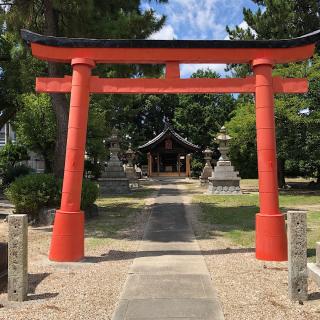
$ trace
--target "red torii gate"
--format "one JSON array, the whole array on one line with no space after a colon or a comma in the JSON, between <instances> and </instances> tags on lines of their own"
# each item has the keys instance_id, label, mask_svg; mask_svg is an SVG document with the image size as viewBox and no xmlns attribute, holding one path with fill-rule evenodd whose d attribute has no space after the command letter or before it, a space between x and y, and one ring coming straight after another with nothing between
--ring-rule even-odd
<instances>
[{"instance_id":1,"label":"red torii gate","mask_svg":"<svg viewBox=\"0 0 320 320\"><path fill-rule=\"evenodd\" d=\"M66 63L71 63L73 70L72 76L61 78L36 78L36 88L37 92L56 93L71 93L67 144L61 207L56 213L49 258L55 261L80 261L84 256L84 215L80 208L89 100L90 93L130 94L197 93L255 93L256 103L256 122L259 180L259 195L260 211L256 216L256 257L261 260L274 261L287 261L287 242L284 215L279 211L274 110L274 93L305 93L308 89L307 79L286 79L272 76L272 65L305 60L313 55L316 43L320 40L320 30L302 37L288 40L250 40L246 41L234 40L117 40L60 38L36 34L27 30L21 30L22 37L31 47L33 55L42 60ZM180 79L179 63L223 63L250 64L253 68L254 76L240 79ZM166 64L165 79L102 79L91 75L91 70L97 63L118 64Z\"/></svg>"}]
</instances>

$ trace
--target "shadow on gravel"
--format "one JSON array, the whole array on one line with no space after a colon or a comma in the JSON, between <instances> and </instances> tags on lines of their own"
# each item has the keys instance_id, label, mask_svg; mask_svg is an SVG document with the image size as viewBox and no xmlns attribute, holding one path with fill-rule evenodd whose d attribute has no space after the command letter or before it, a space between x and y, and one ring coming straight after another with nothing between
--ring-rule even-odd
<instances>
[{"instance_id":1,"label":"shadow on gravel","mask_svg":"<svg viewBox=\"0 0 320 320\"><path fill-rule=\"evenodd\" d=\"M202 255L206 256L219 255L241 253L254 253L256 248L227 248L225 249L221 249L204 251L180 250L173 250L161 251L163 250L155 251L146 251L132 252L111 250L108 254L104 254L100 256L90 256L86 257L82 262L87 263L99 263L109 261L115 261L126 260L130 259L154 256L179 255L188 255L192 256L197 255Z\"/></svg>"},{"instance_id":2,"label":"shadow on gravel","mask_svg":"<svg viewBox=\"0 0 320 320\"><path fill-rule=\"evenodd\" d=\"M40 283L52 273L45 273L31 274L29 273L28 275L29 285L28 289L29 293L34 293L35 291L35 290Z\"/></svg>"},{"instance_id":3,"label":"shadow on gravel","mask_svg":"<svg viewBox=\"0 0 320 320\"><path fill-rule=\"evenodd\" d=\"M31 301L34 300L50 299L54 298L60 294L58 293L45 293L41 294L35 294L29 295L27 300Z\"/></svg>"},{"instance_id":4,"label":"shadow on gravel","mask_svg":"<svg viewBox=\"0 0 320 320\"><path fill-rule=\"evenodd\" d=\"M36 274L30 274L28 275L29 283L28 291L29 295L28 296L28 300L35 300L48 299L53 298L59 295L59 293L47 293L35 294L35 291L37 287L44 279L48 277L51 273L40 273Z\"/></svg>"}]
</instances>

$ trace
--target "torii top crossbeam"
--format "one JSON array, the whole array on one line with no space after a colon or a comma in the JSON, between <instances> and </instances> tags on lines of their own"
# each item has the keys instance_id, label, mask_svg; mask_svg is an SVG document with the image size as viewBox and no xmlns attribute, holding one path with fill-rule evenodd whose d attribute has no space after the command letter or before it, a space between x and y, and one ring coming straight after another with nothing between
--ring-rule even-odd
<instances>
[{"instance_id":1,"label":"torii top crossbeam","mask_svg":"<svg viewBox=\"0 0 320 320\"><path fill-rule=\"evenodd\" d=\"M61 38L40 35L26 30L22 30L22 37L31 47L33 55L42 60L69 63L76 58L85 58L91 60L95 63L122 64L166 64L166 79L101 79L97 77L91 77L90 86L90 93L112 93L116 94L135 93L255 93L255 80L251 77L243 79L180 79L179 63L228 63L251 64L257 59L263 58L269 60L272 64L285 63L304 60L312 56L315 48L315 44L320 38L320 32L318 31L302 37L288 40L154 40L115 40L95 39ZM283 79L276 77L273 82L274 93L301 93L307 91L307 84L305 80L299 79ZM63 79L56 79L38 78L36 86L38 91L47 92L71 92L71 76Z\"/></svg>"},{"instance_id":2,"label":"torii top crossbeam","mask_svg":"<svg viewBox=\"0 0 320 320\"><path fill-rule=\"evenodd\" d=\"M86 58L94 60L97 63L133 63L137 64L150 63L154 64L171 62L186 63L240 63L238 64L250 63L255 59L262 56L273 61L273 63L285 63L303 60L307 59L313 55L316 42L320 40L320 30L298 38L279 40L120 40L98 39L74 38L60 38L40 35L23 29L21 32L23 38L27 43L31 44L33 55L39 59L51 61L70 63L73 58Z\"/></svg>"},{"instance_id":3,"label":"torii top crossbeam","mask_svg":"<svg viewBox=\"0 0 320 320\"><path fill-rule=\"evenodd\" d=\"M71 64L73 69L72 77L56 78L37 78L36 89L40 92L71 92L67 147L61 207L56 213L49 258L56 261L78 261L84 257L84 223L83 213L80 209L80 202L89 100L90 93L230 93L254 93L256 102L256 120L259 186L259 199L260 211L256 216L256 257L263 260L280 261L287 259L287 243L284 216L279 211L274 110L274 93L305 93L308 89L307 79L286 79L272 76L272 66L277 64L301 61L312 57L317 43L320 39L320 30L295 39L273 40L204 40L117 40L60 38L40 35L22 29L22 37L31 47L33 55L41 60ZM222 63L251 64L254 75L248 78L228 79L180 79L180 70L178 66L183 63ZM165 79L124 79L102 78L91 76L91 70L97 63L118 64L166 64Z\"/></svg>"}]
</instances>

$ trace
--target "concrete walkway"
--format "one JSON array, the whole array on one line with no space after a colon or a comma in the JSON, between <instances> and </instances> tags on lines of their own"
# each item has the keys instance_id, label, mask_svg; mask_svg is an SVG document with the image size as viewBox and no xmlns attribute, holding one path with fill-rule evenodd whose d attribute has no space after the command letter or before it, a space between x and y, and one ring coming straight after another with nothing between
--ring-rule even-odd
<instances>
[{"instance_id":1,"label":"concrete walkway","mask_svg":"<svg viewBox=\"0 0 320 320\"><path fill-rule=\"evenodd\" d=\"M113 320L134 319L207 319L219 320L224 319L219 302L202 255L192 230L187 220L184 200L175 183L167 181L162 183L161 188L157 197L136 257L132 265L120 298L119 304L113 316Z\"/></svg>"}]
</instances>

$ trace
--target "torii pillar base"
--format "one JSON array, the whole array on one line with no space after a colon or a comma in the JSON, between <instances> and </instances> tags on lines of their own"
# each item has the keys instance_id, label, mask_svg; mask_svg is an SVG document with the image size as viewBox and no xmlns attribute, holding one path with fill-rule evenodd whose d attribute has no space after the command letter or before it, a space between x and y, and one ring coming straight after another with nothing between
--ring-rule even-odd
<instances>
[{"instance_id":1,"label":"torii pillar base","mask_svg":"<svg viewBox=\"0 0 320 320\"><path fill-rule=\"evenodd\" d=\"M55 221L53 230L53 234L51 244L51 248L49 256L50 260L59 262L76 261L80 261L84 256L84 211L74 212L68 212L57 210L55 216Z\"/></svg>"},{"instance_id":2,"label":"torii pillar base","mask_svg":"<svg viewBox=\"0 0 320 320\"><path fill-rule=\"evenodd\" d=\"M267 215L258 213L256 216L256 258L260 260L271 261L287 261L287 240L285 222L284 215L280 213L276 215Z\"/></svg>"}]
</instances>

